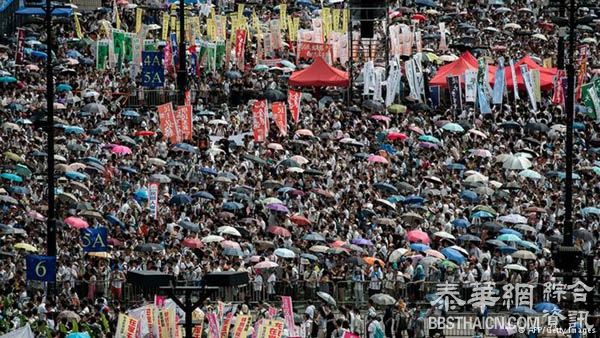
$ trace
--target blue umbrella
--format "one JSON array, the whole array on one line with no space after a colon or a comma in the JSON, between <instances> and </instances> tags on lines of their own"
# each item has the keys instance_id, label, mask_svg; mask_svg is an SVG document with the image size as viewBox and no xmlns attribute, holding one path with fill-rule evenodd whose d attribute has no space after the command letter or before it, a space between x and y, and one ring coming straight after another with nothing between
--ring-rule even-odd
<instances>
[{"instance_id":1,"label":"blue umbrella","mask_svg":"<svg viewBox=\"0 0 600 338\"><path fill-rule=\"evenodd\" d=\"M389 197L388 196L387 200L392 203L396 203L401 202L405 200L405 197L400 195L393 195Z\"/></svg>"},{"instance_id":2,"label":"blue umbrella","mask_svg":"<svg viewBox=\"0 0 600 338\"><path fill-rule=\"evenodd\" d=\"M101 144L102 142L100 140L93 138L87 138L82 142L96 144Z\"/></svg>"},{"instance_id":3,"label":"blue umbrella","mask_svg":"<svg viewBox=\"0 0 600 338\"><path fill-rule=\"evenodd\" d=\"M67 56L67 57L76 59L84 57L83 56L79 51L75 50L68 50L66 54Z\"/></svg>"},{"instance_id":4,"label":"blue umbrella","mask_svg":"<svg viewBox=\"0 0 600 338\"><path fill-rule=\"evenodd\" d=\"M30 55L33 57L43 59L47 59L48 56L47 53L39 51L34 51L36 50L32 51Z\"/></svg>"},{"instance_id":5,"label":"blue umbrella","mask_svg":"<svg viewBox=\"0 0 600 338\"><path fill-rule=\"evenodd\" d=\"M210 200L214 200L215 198L212 194L206 191L201 191L193 194L192 195L193 198L200 198Z\"/></svg>"},{"instance_id":6,"label":"blue umbrella","mask_svg":"<svg viewBox=\"0 0 600 338\"><path fill-rule=\"evenodd\" d=\"M104 217L110 224L115 225L120 225L118 226L124 227L125 225L121 220L114 215L112 214L106 214Z\"/></svg>"},{"instance_id":7,"label":"blue umbrella","mask_svg":"<svg viewBox=\"0 0 600 338\"><path fill-rule=\"evenodd\" d=\"M418 6L431 7L435 7L438 5L432 0L415 0L415 4Z\"/></svg>"},{"instance_id":8,"label":"blue umbrella","mask_svg":"<svg viewBox=\"0 0 600 338\"><path fill-rule=\"evenodd\" d=\"M582 209L582 214L586 217L590 215L600 215L600 208L592 207L586 207Z\"/></svg>"},{"instance_id":9,"label":"blue umbrella","mask_svg":"<svg viewBox=\"0 0 600 338\"><path fill-rule=\"evenodd\" d=\"M195 147L189 144L185 143L178 143L172 148L183 151L191 153L197 153L198 151Z\"/></svg>"},{"instance_id":10,"label":"blue umbrella","mask_svg":"<svg viewBox=\"0 0 600 338\"><path fill-rule=\"evenodd\" d=\"M530 249L537 251L539 251L540 250L538 246L536 244L529 241L519 240L521 241L517 241L517 245L519 245L525 248Z\"/></svg>"},{"instance_id":11,"label":"blue umbrella","mask_svg":"<svg viewBox=\"0 0 600 338\"><path fill-rule=\"evenodd\" d=\"M518 306L516 307L511 309L510 311L511 313L527 315L536 315L537 313L535 310L530 308L526 306Z\"/></svg>"},{"instance_id":12,"label":"blue umbrella","mask_svg":"<svg viewBox=\"0 0 600 338\"><path fill-rule=\"evenodd\" d=\"M503 247L507 245L503 242L499 240L491 239L493 240L487 240L486 243L492 245L499 247Z\"/></svg>"},{"instance_id":13,"label":"blue umbrella","mask_svg":"<svg viewBox=\"0 0 600 338\"><path fill-rule=\"evenodd\" d=\"M507 255L511 254L517 251L517 249L513 247L509 246L503 246L498 248L502 254Z\"/></svg>"},{"instance_id":14,"label":"blue umbrella","mask_svg":"<svg viewBox=\"0 0 600 338\"><path fill-rule=\"evenodd\" d=\"M402 202L403 205L419 204L423 204L425 201L425 199L423 197L419 196L407 196Z\"/></svg>"},{"instance_id":15,"label":"blue umbrella","mask_svg":"<svg viewBox=\"0 0 600 338\"><path fill-rule=\"evenodd\" d=\"M494 218L494 216L490 213L486 211L482 210L481 210L471 214L472 218Z\"/></svg>"},{"instance_id":16,"label":"blue umbrella","mask_svg":"<svg viewBox=\"0 0 600 338\"><path fill-rule=\"evenodd\" d=\"M192 203L192 198L189 196L185 194L179 194L174 196L170 199L169 204L181 205L188 204Z\"/></svg>"},{"instance_id":17,"label":"blue umbrella","mask_svg":"<svg viewBox=\"0 0 600 338\"><path fill-rule=\"evenodd\" d=\"M93 157L87 157L81 160L84 162L94 162L100 165L103 165L101 161L97 158Z\"/></svg>"},{"instance_id":18,"label":"blue umbrella","mask_svg":"<svg viewBox=\"0 0 600 338\"><path fill-rule=\"evenodd\" d=\"M565 179L566 177L566 173L561 171L556 173L557 177L559 177L561 179ZM582 177L578 174L574 172L573 171L572 176L573 180L580 180L581 178Z\"/></svg>"},{"instance_id":19,"label":"blue umbrella","mask_svg":"<svg viewBox=\"0 0 600 338\"><path fill-rule=\"evenodd\" d=\"M499 236L495 239L505 242L520 242L521 240L522 239L518 236L513 234L503 234Z\"/></svg>"},{"instance_id":20,"label":"blue umbrella","mask_svg":"<svg viewBox=\"0 0 600 338\"><path fill-rule=\"evenodd\" d=\"M449 260L461 265L465 262L465 257L458 251L454 249L449 248L445 248L440 251L448 260Z\"/></svg>"},{"instance_id":21,"label":"blue umbrella","mask_svg":"<svg viewBox=\"0 0 600 338\"><path fill-rule=\"evenodd\" d=\"M244 255L242 251L238 248L230 247L224 249L222 254L226 256L232 256L243 257Z\"/></svg>"},{"instance_id":22,"label":"blue umbrella","mask_svg":"<svg viewBox=\"0 0 600 338\"><path fill-rule=\"evenodd\" d=\"M82 181L86 180L88 177L88 176L82 173L75 171L68 171L65 173L65 177L69 178L67 179Z\"/></svg>"},{"instance_id":23,"label":"blue umbrella","mask_svg":"<svg viewBox=\"0 0 600 338\"><path fill-rule=\"evenodd\" d=\"M459 219L454 219L451 223L456 227L466 228L470 226L470 222L466 219L463 218Z\"/></svg>"},{"instance_id":24,"label":"blue umbrella","mask_svg":"<svg viewBox=\"0 0 600 338\"><path fill-rule=\"evenodd\" d=\"M379 182L373 185L374 188L392 193L396 194L397 192L398 194L398 189L389 183Z\"/></svg>"},{"instance_id":25,"label":"blue umbrella","mask_svg":"<svg viewBox=\"0 0 600 338\"><path fill-rule=\"evenodd\" d=\"M17 81L18 80L14 77L10 76L4 76L0 77L0 83L16 83Z\"/></svg>"},{"instance_id":26,"label":"blue umbrella","mask_svg":"<svg viewBox=\"0 0 600 338\"><path fill-rule=\"evenodd\" d=\"M124 172L131 174L136 174L139 172L134 168L126 166L119 166L118 169Z\"/></svg>"},{"instance_id":27,"label":"blue umbrella","mask_svg":"<svg viewBox=\"0 0 600 338\"><path fill-rule=\"evenodd\" d=\"M306 234L303 238L303 240L308 241L320 241L325 242L326 240L326 238L322 235L318 233L313 232L313 233Z\"/></svg>"},{"instance_id":28,"label":"blue umbrella","mask_svg":"<svg viewBox=\"0 0 600 338\"><path fill-rule=\"evenodd\" d=\"M304 253L299 256L302 258L304 258L313 261L318 261L318 257L315 255L307 253Z\"/></svg>"},{"instance_id":29,"label":"blue umbrella","mask_svg":"<svg viewBox=\"0 0 600 338\"><path fill-rule=\"evenodd\" d=\"M461 198L466 201L474 203L479 201L479 196L474 191L468 190L463 190L460 195Z\"/></svg>"},{"instance_id":30,"label":"blue umbrella","mask_svg":"<svg viewBox=\"0 0 600 338\"><path fill-rule=\"evenodd\" d=\"M89 133L93 135L98 135L103 134L108 131L108 128L104 127L99 127L92 129Z\"/></svg>"},{"instance_id":31,"label":"blue umbrella","mask_svg":"<svg viewBox=\"0 0 600 338\"><path fill-rule=\"evenodd\" d=\"M410 248L415 251L418 251L423 252L429 250L430 248L428 245L420 243L412 243L411 245L410 243Z\"/></svg>"},{"instance_id":32,"label":"blue umbrella","mask_svg":"<svg viewBox=\"0 0 600 338\"><path fill-rule=\"evenodd\" d=\"M181 227L190 231L199 232L200 228L199 224L194 223L190 221L187 221L183 220L185 221L181 221L177 224Z\"/></svg>"},{"instance_id":33,"label":"blue umbrella","mask_svg":"<svg viewBox=\"0 0 600 338\"><path fill-rule=\"evenodd\" d=\"M538 312L545 313L553 313L561 311L559 307L555 304L547 302L543 302L534 305L533 309Z\"/></svg>"},{"instance_id":34,"label":"blue umbrella","mask_svg":"<svg viewBox=\"0 0 600 338\"><path fill-rule=\"evenodd\" d=\"M134 198L138 201L147 201L148 199L148 194L147 190L143 189L140 189L134 193Z\"/></svg>"},{"instance_id":35,"label":"blue umbrella","mask_svg":"<svg viewBox=\"0 0 600 338\"><path fill-rule=\"evenodd\" d=\"M573 125L573 129L578 130L585 130L585 124L581 122L574 122Z\"/></svg>"},{"instance_id":36,"label":"blue umbrella","mask_svg":"<svg viewBox=\"0 0 600 338\"><path fill-rule=\"evenodd\" d=\"M464 164L458 163L452 163L448 165L447 164L447 168L451 170L465 170L466 168Z\"/></svg>"},{"instance_id":37,"label":"blue umbrella","mask_svg":"<svg viewBox=\"0 0 600 338\"><path fill-rule=\"evenodd\" d=\"M121 113L123 116L130 117L138 117L141 115L137 112L132 110L126 110Z\"/></svg>"},{"instance_id":38,"label":"blue umbrella","mask_svg":"<svg viewBox=\"0 0 600 338\"><path fill-rule=\"evenodd\" d=\"M512 234L519 237L520 238L522 238L522 234L514 229L504 228L500 230L500 234Z\"/></svg>"},{"instance_id":39,"label":"blue umbrella","mask_svg":"<svg viewBox=\"0 0 600 338\"><path fill-rule=\"evenodd\" d=\"M85 131L82 127L76 126L63 126L66 134L81 134L85 133Z\"/></svg>"},{"instance_id":40,"label":"blue umbrella","mask_svg":"<svg viewBox=\"0 0 600 338\"><path fill-rule=\"evenodd\" d=\"M459 237L458 236L458 240L464 242L481 242L481 240L479 237L469 234L465 234Z\"/></svg>"},{"instance_id":41,"label":"blue umbrella","mask_svg":"<svg viewBox=\"0 0 600 338\"><path fill-rule=\"evenodd\" d=\"M59 83L56 88L57 92L65 92L72 91L72 89L73 89L71 85L64 83Z\"/></svg>"},{"instance_id":42,"label":"blue umbrella","mask_svg":"<svg viewBox=\"0 0 600 338\"><path fill-rule=\"evenodd\" d=\"M232 211L236 211L241 209L244 207L243 204L236 202L226 202L228 203L224 203L222 207L223 210Z\"/></svg>"},{"instance_id":43,"label":"blue umbrella","mask_svg":"<svg viewBox=\"0 0 600 338\"><path fill-rule=\"evenodd\" d=\"M207 175L211 175L216 176L218 173L215 169L206 167L201 169L200 168L200 172Z\"/></svg>"},{"instance_id":44,"label":"blue umbrella","mask_svg":"<svg viewBox=\"0 0 600 338\"><path fill-rule=\"evenodd\" d=\"M90 334L86 332L71 332L65 337L68 338L90 338Z\"/></svg>"},{"instance_id":45,"label":"blue umbrella","mask_svg":"<svg viewBox=\"0 0 600 338\"><path fill-rule=\"evenodd\" d=\"M23 181L22 177L18 176L18 175L10 173L2 173L0 176L2 178L10 181L19 183Z\"/></svg>"},{"instance_id":46,"label":"blue umbrella","mask_svg":"<svg viewBox=\"0 0 600 338\"><path fill-rule=\"evenodd\" d=\"M10 186L8 189L8 191L12 193L21 195L25 195L29 194L29 189L25 187L17 186Z\"/></svg>"}]
</instances>

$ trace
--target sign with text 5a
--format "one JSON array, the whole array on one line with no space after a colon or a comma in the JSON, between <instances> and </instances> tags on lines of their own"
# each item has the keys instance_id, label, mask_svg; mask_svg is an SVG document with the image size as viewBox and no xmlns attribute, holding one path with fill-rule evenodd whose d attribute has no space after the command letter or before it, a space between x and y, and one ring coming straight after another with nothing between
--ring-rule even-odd
<instances>
[{"instance_id":1,"label":"sign with text 5a","mask_svg":"<svg viewBox=\"0 0 600 338\"><path fill-rule=\"evenodd\" d=\"M100 228L89 228L81 230L81 236L83 247L83 252L103 252L107 251L107 228L102 227Z\"/></svg>"},{"instance_id":2,"label":"sign with text 5a","mask_svg":"<svg viewBox=\"0 0 600 338\"><path fill-rule=\"evenodd\" d=\"M56 282L56 256L48 256L30 255L26 257L26 274L27 280L33 280L47 282Z\"/></svg>"},{"instance_id":3,"label":"sign with text 5a","mask_svg":"<svg viewBox=\"0 0 600 338\"><path fill-rule=\"evenodd\" d=\"M142 85L147 88L153 88L162 87L164 84L164 72L163 61L164 57L163 52L151 51L143 51L142 54Z\"/></svg>"}]
</instances>

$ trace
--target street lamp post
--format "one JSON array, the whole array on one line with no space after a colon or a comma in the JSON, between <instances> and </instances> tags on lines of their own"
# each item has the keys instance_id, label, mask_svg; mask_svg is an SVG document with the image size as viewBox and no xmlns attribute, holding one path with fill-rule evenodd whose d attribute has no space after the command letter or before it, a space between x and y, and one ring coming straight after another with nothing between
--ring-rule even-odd
<instances>
[{"instance_id":1,"label":"street lamp post","mask_svg":"<svg viewBox=\"0 0 600 338\"><path fill-rule=\"evenodd\" d=\"M179 41L178 70L177 74L178 86L178 101L180 105L185 105L185 92L187 84L187 76L186 55L185 32L185 0L179 0L178 14L179 16Z\"/></svg>"},{"instance_id":2,"label":"street lamp post","mask_svg":"<svg viewBox=\"0 0 600 338\"><path fill-rule=\"evenodd\" d=\"M46 250L48 256L56 256L57 252L56 243L55 197L54 180L54 86L53 71L52 48L53 44L52 31L52 12L53 8L51 0L46 0L45 7L45 27L47 36L46 83L47 120L46 128L47 136L47 184L48 204L47 227L47 246Z\"/></svg>"}]
</instances>

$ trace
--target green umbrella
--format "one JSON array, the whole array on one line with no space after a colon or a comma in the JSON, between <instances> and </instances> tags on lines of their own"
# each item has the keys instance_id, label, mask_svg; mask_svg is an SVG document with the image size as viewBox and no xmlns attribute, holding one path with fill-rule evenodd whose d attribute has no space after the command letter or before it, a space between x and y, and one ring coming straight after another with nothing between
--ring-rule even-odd
<instances>
[{"instance_id":1,"label":"green umbrella","mask_svg":"<svg viewBox=\"0 0 600 338\"><path fill-rule=\"evenodd\" d=\"M440 128L446 131L459 133L463 133L464 132L464 128L460 125L456 123L446 123Z\"/></svg>"},{"instance_id":2,"label":"green umbrella","mask_svg":"<svg viewBox=\"0 0 600 338\"><path fill-rule=\"evenodd\" d=\"M392 104L388 109L389 112L392 113L396 114L401 113L405 113L407 109L407 107L403 105L399 104Z\"/></svg>"},{"instance_id":3,"label":"green umbrella","mask_svg":"<svg viewBox=\"0 0 600 338\"><path fill-rule=\"evenodd\" d=\"M423 135L418 138L419 141L428 142L438 144L442 143L441 142L441 141L435 137L430 135Z\"/></svg>"},{"instance_id":4,"label":"green umbrella","mask_svg":"<svg viewBox=\"0 0 600 338\"><path fill-rule=\"evenodd\" d=\"M257 156L249 154L243 154L242 156L243 158L258 164L261 165L267 165L267 162L263 159Z\"/></svg>"},{"instance_id":5,"label":"green umbrella","mask_svg":"<svg viewBox=\"0 0 600 338\"><path fill-rule=\"evenodd\" d=\"M446 268L447 269L454 269L458 267L454 262L448 260L444 260L438 263L442 266Z\"/></svg>"},{"instance_id":6,"label":"green umbrella","mask_svg":"<svg viewBox=\"0 0 600 338\"><path fill-rule=\"evenodd\" d=\"M17 173L18 174L25 177L29 177L32 175L32 171L26 166L21 164L17 164L15 168L15 169Z\"/></svg>"},{"instance_id":7,"label":"green umbrella","mask_svg":"<svg viewBox=\"0 0 600 338\"><path fill-rule=\"evenodd\" d=\"M0 77L0 83L16 83L17 81L18 80L14 77L10 76L4 76Z\"/></svg>"},{"instance_id":8,"label":"green umbrella","mask_svg":"<svg viewBox=\"0 0 600 338\"><path fill-rule=\"evenodd\" d=\"M64 83L60 83L59 85L58 83L56 90L59 92L65 92L72 91L72 86L71 86L68 84Z\"/></svg>"},{"instance_id":9,"label":"green umbrella","mask_svg":"<svg viewBox=\"0 0 600 338\"><path fill-rule=\"evenodd\" d=\"M269 67L265 65L257 65L252 69L257 72L261 72L268 71L269 69Z\"/></svg>"}]
</instances>

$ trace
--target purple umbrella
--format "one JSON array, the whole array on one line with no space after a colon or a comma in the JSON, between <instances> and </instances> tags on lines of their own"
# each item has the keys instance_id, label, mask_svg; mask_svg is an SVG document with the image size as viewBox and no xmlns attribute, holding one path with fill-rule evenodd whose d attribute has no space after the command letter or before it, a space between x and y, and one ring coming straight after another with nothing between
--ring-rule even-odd
<instances>
[{"instance_id":1,"label":"purple umbrella","mask_svg":"<svg viewBox=\"0 0 600 338\"><path fill-rule=\"evenodd\" d=\"M281 204L268 204L267 207L270 210L278 212L287 213L289 212L288 208L285 206Z\"/></svg>"},{"instance_id":2,"label":"purple umbrella","mask_svg":"<svg viewBox=\"0 0 600 338\"><path fill-rule=\"evenodd\" d=\"M351 241L352 245L353 244L365 246L373 246L373 244L370 240L362 238L358 238Z\"/></svg>"},{"instance_id":3,"label":"purple umbrella","mask_svg":"<svg viewBox=\"0 0 600 338\"><path fill-rule=\"evenodd\" d=\"M430 142L420 142L419 145L419 147L429 149L437 149L438 147L438 145Z\"/></svg>"}]
</instances>

